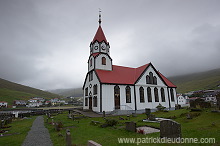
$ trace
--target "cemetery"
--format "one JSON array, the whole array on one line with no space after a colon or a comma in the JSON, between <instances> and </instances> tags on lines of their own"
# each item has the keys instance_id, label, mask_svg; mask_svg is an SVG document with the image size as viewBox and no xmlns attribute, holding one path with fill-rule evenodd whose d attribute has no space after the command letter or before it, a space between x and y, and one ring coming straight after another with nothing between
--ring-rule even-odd
<instances>
[{"instance_id":1,"label":"cemetery","mask_svg":"<svg viewBox=\"0 0 220 146\"><path fill-rule=\"evenodd\" d=\"M163 110L151 113L147 108L143 114L135 114L115 116L106 115L105 113L96 117L92 117L86 116L77 110L54 110L38 111L34 113L19 114L16 118L14 114L0 114L1 121L0 126L1 135L0 138L0 145L21 145L25 139L29 130L33 122L39 115L43 115L45 127L49 130L51 140L54 146L77 145L118 145L118 138L127 138L162 137L176 138L181 137L192 137L199 138L205 137L216 138L217 145L219 144L220 136L220 112L213 112L213 109L204 108L199 110L187 108L170 111L163 111Z\"/></svg>"}]
</instances>

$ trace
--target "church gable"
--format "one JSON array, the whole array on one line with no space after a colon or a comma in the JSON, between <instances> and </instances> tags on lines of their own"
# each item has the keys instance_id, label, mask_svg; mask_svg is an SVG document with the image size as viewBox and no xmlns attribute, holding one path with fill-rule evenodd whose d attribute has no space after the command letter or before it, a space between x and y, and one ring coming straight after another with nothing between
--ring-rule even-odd
<instances>
[{"instance_id":1,"label":"church gable","mask_svg":"<svg viewBox=\"0 0 220 146\"><path fill-rule=\"evenodd\" d=\"M150 64L141 75L137 81L136 80L136 84L141 85L153 85L162 86L166 86L166 85L162 79L160 75L153 66L154 65Z\"/></svg>"}]
</instances>

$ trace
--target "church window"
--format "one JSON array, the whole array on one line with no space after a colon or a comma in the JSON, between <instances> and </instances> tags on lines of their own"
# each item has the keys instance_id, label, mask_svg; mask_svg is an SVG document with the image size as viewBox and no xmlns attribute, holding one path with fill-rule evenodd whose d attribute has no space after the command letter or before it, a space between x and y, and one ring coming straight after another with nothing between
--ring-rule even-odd
<instances>
[{"instance_id":1,"label":"church window","mask_svg":"<svg viewBox=\"0 0 220 146\"><path fill-rule=\"evenodd\" d=\"M146 77L146 84L150 84L150 76L148 74Z\"/></svg>"},{"instance_id":2,"label":"church window","mask_svg":"<svg viewBox=\"0 0 220 146\"><path fill-rule=\"evenodd\" d=\"M158 90L155 86L154 90L155 98L155 102L159 102Z\"/></svg>"},{"instance_id":3,"label":"church window","mask_svg":"<svg viewBox=\"0 0 220 146\"><path fill-rule=\"evenodd\" d=\"M148 102L152 102L152 98L151 89L149 86L147 89Z\"/></svg>"},{"instance_id":4,"label":"church window","mask_svg":"<svg viewBox=\"0 0 220 146\"><path fill-rule=\"evenodd\" d=\"M114 88L114 92L116 96L117 94L119 97L120 92L120 89L118 85L117 84Z\"/></svg>"},{"instance_id":5,"label":"church window","mask_svg":"<svg viewBox=\"0 0 220 146\"><path fill-rule=\"evenodd\" d=\"M157 77L155 75L153 78L153 84L157 85Z\"/></svg>"},{"instance_id":6,"label":"church window","mask_svg":"<svg viewBox=\"0 0 220 146\"><path fill-rule=\"evenodd\" d=\"M171 95L171 101L174 101L174 93L172 88L170 89Z\"/></svg>"},{"instance_id":7,"label":"church window","mask_svg":"<svg viewBox=\"0 0 220 146\"><path fill-rule=\"evenodd\" d=\"M85 96L88 96L88 86L85 90Z\"/></svg>"},{"instance_id":8,"label":"church window","mask_svg":"<svg viewBox=\"0 0 220 146\"><path fill-rule=\"evenodd\" d=\"M140 98L140 102L143 103L144 101L144 88L142 87L139 88Z\"/></svg>"},{"instance_id":9,"label":"church window","mask_svg":"<svg viewBox=\"0 0 220 146\"><path fill-rule=\"evenodd\" d=\"M162 102L165 102L165 97L164 88L161 88L161 96Z\"/></svg>"},{"instance_id":10,"label":"church window","mask_svg":"<svg viewBox=\"0 0 220 146\"><path fill-rule=\"evenodd\" d=\"M90 60L90 68L92 65L92 57Z\"/></svg>"},{"instance_id":11,"label":"church window","mask_svg":"<svg viewBox=\"0 0 220 146\"><path fill-rule=\"evenodd\" d=\"M88 106L88 98L85 98L85 106Z\"/></svg>"},{"instance_id":12,"label":"church window","mask_svg":"<svg viewBox=\"0 0 220 146\"><path fill-rule=\"evenodd\" d=\"M104 57L102 57L102 65L106 65L106 58Z\"/></svg>"},{"instance_id":13,"label":"church window","mask_svg":"<svg viewBox=\"0 0 220 146\"><path fill-rule=\"evenodd\" d=\"M93 94L96 95L97 93L97 84L93 86Z\"/></svg>"},{"instance_id":14,"label":"church window","mask_svg":"<svg viewBox=\"0 0 220 146\"><path fill-rule=\"evenodd\" d=\"M89 81L92 81L93 79L93 72L91 72L93 71L89 72Z\"/></svg>"},{"instance_id":15,"label":"church window","mask_svg":"<svg viewBox=\"0 0 220 146\"><path fill-rule=\"evenodd\" d=\"M94 96L93 99L93 107L97 107L97 96Z\"/></svg>"},{"instance_id":16,"label":"church window","mask_svg":"<svg viewBox=\"0 0 220 146\"><path fill-rule=\"evenodd\" d=\"M150 79L150 84L153 84L153 73L151 72L149 73Z\"/></svg>"},{"instance_id":17,"label":"church window","mask_svg":"<svg viewBox=\"0 0 220 146\"><path fill-rule=\"evenodd\" d=\"M126 86L126 103L131 103L131 88L128 86Z\"/></svg>"}]
</instances>

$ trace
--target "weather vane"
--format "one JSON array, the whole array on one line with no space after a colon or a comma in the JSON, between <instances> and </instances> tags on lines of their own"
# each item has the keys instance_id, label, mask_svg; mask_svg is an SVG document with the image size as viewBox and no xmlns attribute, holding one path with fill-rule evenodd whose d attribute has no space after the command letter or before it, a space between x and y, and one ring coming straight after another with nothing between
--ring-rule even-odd
<instances>
[{"instance_id":1,"label":"weather vane","mask_svg":"<svg viewBox=\"0 0 220 146\"><path fill-rule=\"evenodd\" d=\"M99 7L99 22L98 20L100 26L101 24L101 9Z\"/></svg>"}]
</instances>

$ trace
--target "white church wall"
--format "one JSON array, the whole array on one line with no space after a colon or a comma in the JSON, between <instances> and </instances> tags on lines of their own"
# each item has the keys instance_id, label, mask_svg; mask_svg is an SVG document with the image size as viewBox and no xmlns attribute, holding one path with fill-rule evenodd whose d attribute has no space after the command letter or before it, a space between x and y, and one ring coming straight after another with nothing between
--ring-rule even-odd
<instances>
[{"instance_id":1,"label":"white church wall","mask_svg":"<svg viewBox=\"0 0 220 146\"><path fill-rule=\"evenodd\" d=\"M88 103L86 107L85 104L85 98L88 98L92 97L92 110L98 112L100 111L100 84L98 79L94 71L93 72L93 80L91 81L89 81L89 77L88 76L85 84L84 93L84 98L83 109L89 109L89 99L88 99ZM96 96L97 96L97 107L94 107L93 104L93 97ZM93 90L93 86L96 85L97 83L97 93L98 94L94 95ZM88 96L85 96L85 90L88 86ZM90 94L91 92L91 96Z\"/></svg>"},{"instance_id":2,"label":"white church wall","mask_svg":"<svg viewBox=\"0 0 220 146\"><path fill-rule=\"evenodd\" d=\"M115 108L114 93L114 89L115 85L112 85L102 84L102 110L105 111L113 111ZM119 85L120 91L120 109L123 110L135 110L134 92L134 87L132 86L130 86L131 90L131 103L126 103L126 93L125 89L127 85Z\"/></svg>"},{"instance_id":3,"label":"white church wall","mask_svg":"<svg viewBox=\"0 0 220 146\"><path fill-rule=\"evenodd\" d=\"M96 69L108 70L112 70L112 62L110 58L106 55L104 54L100 54L100 55L96 57L95 61L95 65ZM102 57L105 57L106 59L106 65L102 65Z\"/></svg>"},{"instance_id":4,"label":"white church wall","mask_svg":"<svg viewBox=\"0 0 220 146\"><path fill-rule=\"evenodd\" d=\"M114 87L115 86L111 85L102 84L102 111L107 111L105 112L112 111L114 110Z\"/></svg>"}]
</instances>

